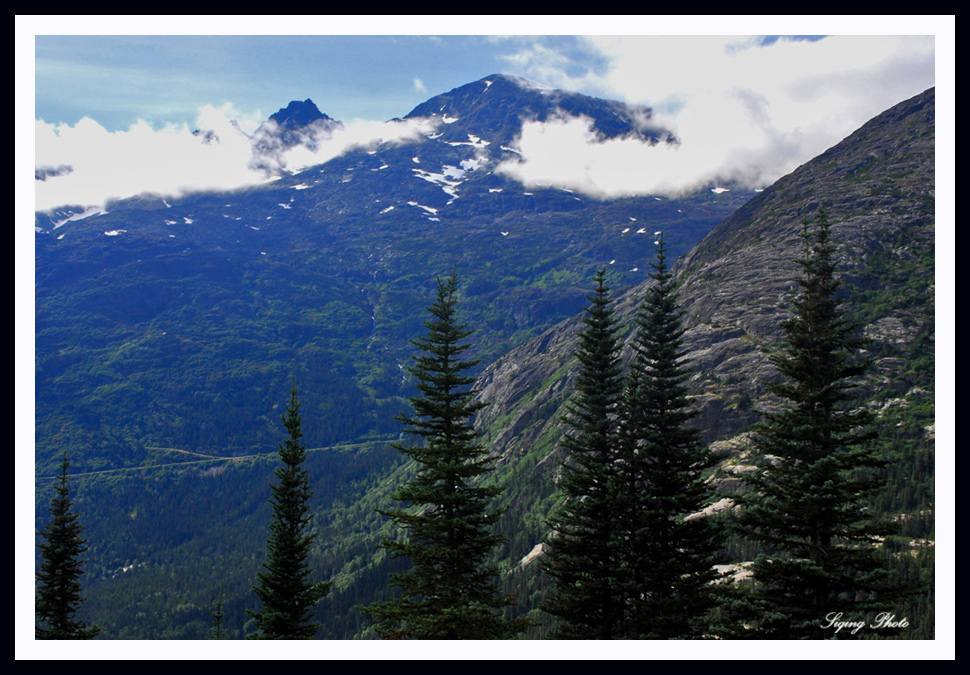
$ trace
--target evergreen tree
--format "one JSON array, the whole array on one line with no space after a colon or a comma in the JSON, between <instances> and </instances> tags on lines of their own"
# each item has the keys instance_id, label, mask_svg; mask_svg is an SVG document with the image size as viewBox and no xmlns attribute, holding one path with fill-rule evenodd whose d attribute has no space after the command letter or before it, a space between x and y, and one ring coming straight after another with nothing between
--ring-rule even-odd
<instances>
[{"instance_id":1,"label":"evergreen tree","mask_svg":"<svg viewBox=\"0 0 970 675\"><path fill-rule=\"evenodd\" d=\"M52 519L40 534L43 540L38 546L41 554L40 570L36 574L37 587L35 605L35 612L38 622L35 626L35 639L91 639L101 631L98 627L89 627L74 617L83 601L80 579L83 572L80 556L87 550L85 539L81 537L84 528L79 521L79 514L73 511L67 479L68 460L65 452L61 465L61 473L56 492L49 509Z\"/></svg>"},{"instance_id":2,"label":"evergreen tree","mask_svg":"<svg viewBox=\"0 0 970 675\"><path fill-rule=\"evenodd\" d=\"M738 519L739 530L767 550L754 561L754 612L746 623L759 627L754 638L827 638L852 636L850 631L823 630L827 617L841 613L842 620L865 620L864 612L873 608L885 578L874 553L876 538L888 530L872 522L867 510L878 484L876 469L882 465L872 446L871 412L853 406L855 380L866 372L868 363L858 357L864 341L854 336L858 328L848 321L837 297L840 282L836 278L828 215L819 210L814 234L803 222L804 256L797 262L802 269L801 292L794 300L794 315L782 324L787 341L771 361L785 379L769 387L781 400L780 410L762 413L764 421L757 427L756 450L765 457L758 472L747 476L750 491L737 497L741 507Z\"/></svg>"},{"instance_id":3,"label":"evergreen tree","mask_svg":"<svg viewBox=\"0 0 970 675\"><path fill-rule=\"evenodd\" d=\"M691 374L684 364L683 330L671 274L666 265L666 248L661 234L651 277L656 283L650 287L639 308L633 358L623 396L620 461L621 485L616 511L622 516L624 536L620 552L627 590L628 611L624 637L639 639L661 639L699 637L707 627L706 616L712 605L713 558L720 545L718 531L709 517L686 518L702 510L711 498L702 474L714 464L714 458L700 440L700 431L687 425L696 414L689 397L686 384Z\"/></svg>"},{"instance_id":4,"label":"evergreen tree","mask_svg":"<svg viewBox=\"0 0 970 675\"><path fill-rule=\"evenodd\" d=\"M436 301L428 310L432 317L424 322L429 334L411 342L422 351L408 371L416 377L420 396L411 399L415 417L399 416L407 433L419 439L415 445L396 444L396 448L416 462L416 475L392 495L405 507L381 512L406 531L405 541L385 540L381 545L394 558L409 557L413 569L391 576L391 584L403 590L399 599L375 603L363 609L381 637L403 639L496 639L512 637L525 627L503 619L503 611L513 600L499 593L492 583L498 571L485 561L502 538L492 531L500 513L488 507L502 488L481 482L493 471L493 459L478 442L469 418L485 405L475 401L474 378L464 374L478 362L461 358L470 345L463 341L473 333L456 316L458 281L454 273L446 281L438 280Z\"/></svg>"},{"instance_id":5,"label":"evergreen tree","mask_svg":"<svg viewBox=\"0 0 970 675\"><path fill-rule=\"evenodd\" d=\"M220 593L214 609L212 612L213 624L209 634L206 639L213 640L219 640L228 639L228 636L223 628L222 622L224 617L223 606L223 595L222 588L220 588Z\"/></svg>"},{"instance_id":6,"label":"evergreen tree","mask_svg":"<svg viewBox=\"0 0 970 675\"><path fill-rule=\"evenodd\" d=\"M306 470L301 467L307 455L302 440L301 421L295 381L290 400L282 419L289 436L279 447L279 453L283 466L276 468L275 475L279 483L271 486L273 517L267 542L267 558L263 571L258 573L253 590L263 606L258 610L248 610L253 617L258 632L249 637L260 639L313 639L320 624L311 621L316 603L329 592L331 582L312 583L308 557L314 534L308 531L312 518L308 505L312 492Z\"/></svg>"},{"instance_id":7,"label":"evergreen tree","mask_svg":"<svg viewBox=\"0 0 970 675\"><path fill-rule=\"evenodd\" d=\"M567 455L557 487L564 495L563 507L548 523L554 533L547 541L550 553L543 560L543 568L556 582L555 596L544 604L544 610L563 619L556 632L557 637L568 639L611 639L617 636L624 609L623 600L619 593L619 561L617 555L617 407L622 391L619 345L604 270L596 274L596 289L589 301L576 355L581 365L574 397L567 406L564 419L567 429L560 443Z\"/></svg>"}]
</instances>

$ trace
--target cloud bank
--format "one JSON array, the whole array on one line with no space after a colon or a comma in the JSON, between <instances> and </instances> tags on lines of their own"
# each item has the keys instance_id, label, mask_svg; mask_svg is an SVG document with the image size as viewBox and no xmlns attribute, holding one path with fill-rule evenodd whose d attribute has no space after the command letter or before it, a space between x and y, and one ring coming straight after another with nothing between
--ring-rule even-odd
<instances>
[{"instance_id":1,"label":"cloud bank","mask_svg":"<svg viewBox=\"0 0 970 675\"><path fill-rule=\"evenodd\" d=\"M584 120L526 123L518 143L523 159L504 163L499 170L529 185L554 183L595 196L611 198L631 194L678 194L716 183L733 183L745 187L764 187L835 144L882 111L934 85L934 37L829 37L818 40L654 36L587 38L589 48L606 57L610 67L568 76L562 55L529 47L508 58L532 77L543 77L554 86L598 91L600 95L652 106L657 114L653 122L671 130L681 140L677 146L644 144L633 140L596 142Z\"/></svg>"},{"instance_id":2,"label":"cloud bank","mask_svg":"<svg viewBox=\"0 0 970 675\"><path fill-rule=\"evenodd\" d=\"M328 161L354 147L370 146L383 142L407 142L431 132L434 123L426 120L380 122L356 121L331 129L327 138L315 138L315 142L287 147L274 147L271 155L254 158L254 139L259 140L259 130L249 135L236 120L237 115L230 104L217 108L208 105L200 111L195 127L170 125L157 130L141 120L126 131L110 132L91 118L84 118L74 125L52 125L41 120L35 121L35 210L42 211L65 205L103 206L109 201L148 192L165 196L175 196L197 191L230 190L271 180L282 171L295 171Z\"/></svg>"}]
</instances>

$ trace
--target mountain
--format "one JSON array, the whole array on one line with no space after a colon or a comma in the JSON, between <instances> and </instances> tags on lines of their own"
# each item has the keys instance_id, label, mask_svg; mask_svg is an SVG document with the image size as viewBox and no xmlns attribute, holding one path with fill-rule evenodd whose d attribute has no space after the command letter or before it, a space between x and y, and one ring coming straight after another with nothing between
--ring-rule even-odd
<instances>
[{"instance_id":1,"label":"mountain","mask_svg":"<svg viewBox=\"0 0 970 675\"><path fill-rule=\"evenodd\" d=\"M675 144L676 139L670 132L651 123L652 112L649 107L632 105L549 88L519 77L504 75L492 75L430 99L412 110L404 119L440 117L445 123L440 132L440 141L448 143L469 142L468 131L474 129L476 138L487 138L489 153L494 158L510 152L524 120L539 122L583 117L589 120L598 140L617 138L632 138L653 144L661 142Z\"/></svg>"},{"instance_id":2,"label":"mountain","mask_svg":"<svg viewBox=\"0 0 970 675\"><path fill-rule=\"evenodd\" d=\"M881 431L893 456L892 491L876 506L905 524L903 547L932 536L933 304L933 91L900 104L760 194L706 190L677 200L648 196L600 201L551 186L527 189L493 168L512 157L518 120L583 114L604 137L635 135L643 142L677 142L661 130L650 131L649 111L534 86L512 77L491 76L431 99L400 121L428 128L412 140L361 147L263 186L222 194L192 194L176 199L143 195L79 217L70 211L36 214L36 335L38 524L50 495L52 468L67 449L90 547L84 616L114 638L195 638L206 634L222 588L224 623L241 636L270 517L266 500L289 382L297 377L317 516L312 565L336 583L320 614L330 638L366 637L356 606L380 597L397 562L375 554L390 493L411 470L386 443L401 433L394 419L414 390L405 373L437 277L457 268L462 281L461 309L473 329L483 399L490 403L475 422L499 458L507 546L496 553L505 586L534 617L544 581L533 564L555 494L559 408L572 392L574 343L594 271L605 265L626 330L646 285L654 230L664 230L676 268L704 437L725 452L726 461L714 479L729 496L733 472L746 470L744 433L766 400L767 355L777 342L795 280L798 224L820 205L829 209L850 307L872 339L877 366L864 403L881 412ZM731 550L724 562L741 562L745 552Z\"/></svg>"},{"instance_id":3,"label":"mountain","mask_svg":"<svg viewBox=\"0 0 970 675\"><path fill-rule=\"evenodd\" d=\"M313 152L318 151L321 144L332 139L334 132L343 130L343 124L322 113L309 98L304 101L293 101L272 115L254 131L251 141L253 156L249 164L250 168L262 171L271 176L278 176L286 173L286 164L285 153L295 146L302 146Z\"/></svg>"},{"instance_id":4,"label":"mountain","mask_svg":"<svg viewBox=\"0 0 970 675\"><path fill-rule=\"evenodd\" d=\"M292 101L285 107L270 116L269 120L284 129L297 130L319 121L332 122L332 118L321 112L311 99L303 101Z\"/></svg>"},{"instance_id":5,"label":"mountain","mask_svg":"<svg viewBox=\"0 0 970 675\"><path fill-rule=\"evenodd\" d=\"M582 112L611 133L636 134L631 113L621 104L550 90L543 93L515 78L493 76L430 100L449 117L428 113L420 125L413 110L407 123L428 132L404 141L374 142L297 173L284 172L288 143L321 144L340 127L308 100L279 110L254 136L254 162L281 176L274 182L229 193L196 193L177 198L142 195L90 210L35 214L38 472L43 476L66 446L79 470L140 465L155 447L174 447L229 455L265 451L276 443L276 409L295 374L308 417L305 434L317 446L396 434L394 418L411 392L403 371L436 277L458 267L467 310L479 318L478 357L488 361L582 309L585 282L596 267L610 263L613 284L626 287L644 280L642 221L664 223L674 255L682 253L754 193L704 191L678 200L641 196L603 202L551 186L530 189L492 170L516 140L510 120Z\"/></svg>"}]
</instances>

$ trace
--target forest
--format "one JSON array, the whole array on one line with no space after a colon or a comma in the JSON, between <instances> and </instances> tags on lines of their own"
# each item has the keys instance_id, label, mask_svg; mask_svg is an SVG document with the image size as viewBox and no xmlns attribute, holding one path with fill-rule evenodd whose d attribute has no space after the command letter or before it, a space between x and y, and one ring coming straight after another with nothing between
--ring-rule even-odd
<instances>
[{"instance_id":1,"label":"forest","mask_svg":"<svg viewBox=\"0 0 970 675\"><path fill-rule=\"evenodd\" d=\"M538 499L547 515L527 524L515 494L527 477L502 472L501 461L472 421L490 402L480 399L471 352L476 327L460 312L460 275L439 278L423 335L413 338L411 412L394 418L400 437L309 453L303 442L303 420L298 383L294 380L277 454L212 460L209 467L192 473L172 471L178 452L153 448L153 467L134 472L100 494L117 496L117 504L99 503L97 509L126 508L132 515L128 554L120 569L97 568L98 550L88 550L81 525L94 506L79 499L79 519L69 496L68 458L64 456L39 547L37 638L96 638L99 603L138 603L144 588L178 595L190 583L156 560L146 568L143 547L159 533L137 531L138 513L171 480L196 497L173 509L165 536L177 540L183 527L186 558L230 561L237 573L203 575L210 603L170 603L176 613L159 623L183 626L156 637L283 639L352 637L396 639L926 639L934 636L933 452L922 431L932 420L932 408L872 412L861 384L880 352L859 328L878 302L899 302L873 291L845 291L839 281L827 214L803 222L797 291L769 360L779 376L768 383L774 405L751 410L759 420L748 437L752 462L739 472L739 489L725 495L711 478L726 459L702 439L686 356L677 282L668 266L663 232L658 232L650 285L628 327L618 324L605 270L596 273L574 357L580 369L561 420L565 433L551 441L561 459ZM537 564L502 572L498 564L528 531L542 532ZM119 577L113 597L82 598L84 575ZM214 511L249 525L228 532L197 517ZM912 365L917 380L933 368L932 349ZM234 490L265 474L265 494ZM632 356L621 358L623 335L632 335ZM148 625L160 619L143 612L134 616ZM221 476L219 492L208 490L213 475ZM141 636L146 627L129 626L129 637ZM44 593L60 582L71 592ZM327 538L340 539L342 549L327 548ZM197 510L201 495L213 504Z\"/></svg>"}]
</instances>

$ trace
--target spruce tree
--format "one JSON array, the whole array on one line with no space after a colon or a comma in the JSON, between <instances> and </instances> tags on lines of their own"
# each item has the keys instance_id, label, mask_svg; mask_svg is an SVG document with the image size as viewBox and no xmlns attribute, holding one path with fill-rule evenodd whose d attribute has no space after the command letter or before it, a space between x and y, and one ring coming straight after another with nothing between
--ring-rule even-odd
<instances>
[{"instance_id":1,"label":"spruce tree","mask_svg":"<svg viewBox=\"0 0 970 675\"><path fill-rule=\"evenodd\" d=\"M257 639L314 639L320 623L311 622L317 602L329 592L331 582L311 582L312 571L308 563L309 551L315 535L309 531L312 515L309 511L309 501L313 493L306 470L302 466L307 454L302 441L301 421L295 381L291 390L291 397L282 420L289 436L279 447L279 455L283 465L275 470L277 484L271 486L272 495L270 501L273 513L267 545L267 558L252 590L263 605L259 610L247 610L254 619L257 632L249 637Z\"/></svg>"},{"instance_id":2,"label":"spruce tree","mask_svg":"<svg viewBox=\"0 0 970 675\"><path fill-rule=\"evenodd\" d=\"M60 468L61 473L55 495L49 508L52 518L40 534L43 540L38 546L41 554L40 570L35 575L38 586L36 591L35 610L37 621L35 628L35 639L91 639L99 633L100 629L94 626L89 627L74 617L83 602L80 579L83 572L80 556L87 550L85 539L81 537L84 528L79 521L79 514L73 510L68 486L67 473L69 463L65 452Z\"/></svg>"},{"instance_id":3,"label":"spruce tree","mask_svg":"<svg viewBox=\"0 0 970 675\"><path fill-rule=\"evenodd\" d=\"M391 585L401 589L401 597L362 608L381 637L395 639L500 639L515 636L524 626L503 619L503 612L513 599L498 592L493 583L497 570L485 561L502 538L492 531L500 513L489 506L502 488L486 482L495 461L477 440L470 418L485 405L475 401L474 378L464 374L478 362L461 358L470 345L465 340L473 333L456 315L458 280L454 273L446 280L437 281L437 300L428 310L432 317L424 322L428 336L411 341L420 350L408 372L416 377L420 396L411 398L414 416L399 415L407 433L417 438L417 443L394 445L416 463L416 474L391 496L404 507L380 512L404 530L404 540L388 539L381 544L393 558L408 557L413 567L408 571L391 575Z\"/></svg>"},{"instance_id":4,"label":"spruce tree","mask_svg":"<svg viewBox=\"0 0 970 675\"><path fill-rule=\"evenodd\" d=\"M221 587L220 592L214 608L211 614L213 618L213 625L206 639L211 640L220 640L229 639L223 627L224 612L223 611L223 592Z\"/></svg>"},{"instance_id":5,"label":"spruce tree","mask_svg":"<svg viewBox=\"0 0 970 675\"><path fill-rule=\"evenodd\" d=\"M604 271L600 270L595 276L596 288L589 301L576 355L581 365L576 384L576 393L567 406L563 420L566 426L560 445L566 456L557 486L564 498L562 508L548 523L554 534L548 539L549 553L543 560L543 569L556 581L555 595L544 604L544 610L562 619L555 636L567 639L612 639L617 637L624 610L619 581L617 510L617 407L622 391L622 376L619 358L619 344Z\"/></svg>"},{"instance_id":6,"label":"spruce tree","mask_svg":"<svg viewBox=\"0 0 970 675\"><path fill-rule=\"evenodd\" d=\"M698 637L706 631L706 615L712 607L711 584L716 575L713 569L714 556L719 547L719 532L710 518L686 518L704 508L711 498L704 482L704 472L712 466L715 460L700 440L700 431L688 425L696 413L686 390L690 372L684 362L683 329L671 273L666 264L666 249L662 234L657 242L657 260L650 275L654 282L639 306L633 356L623 397L619 466L621 486L616 509L621 516L624 535L620 550L628 606L624 637L636 639L664 639Z\"/></svg>"},{"instance_id":7,"label":"spruce tree","mask_svg":"<svg viewBox=\"0 0 970 675\"><path fill-rule=\"evenodd\" d=\"M739 531L763 546L766 552L753 563L755 614L745 622L758 628L751 636L777 639L853 637L852 632L823 628L829 616L841 615L841 620L866 620L864 613L874 607L885 577L874 554L877 537L888 531L871 520L868 510L874 493L879 487L877 468L882 465L871 443L871 413L854 403L856 381L867 371L868 363L859 353L866 343L856 336L858 327L849 321L836 294L839 288L827 214L819 210L814 234L803 222L804 255L798 262L804 275L798 281L802 292L793 300L793 316L782 324L786 339L781 350L770 359L784 379L769 388L780 400L779 410L762 412L763 421L757 428L756 449L764 458L759 471L747 477L749 492L739 495Z\"/></svg>"}]
</instances>

